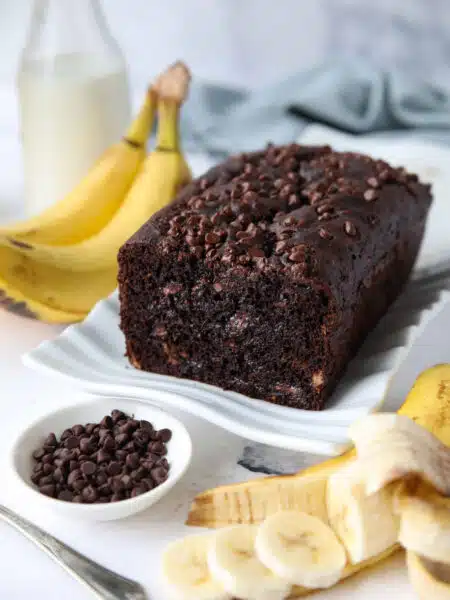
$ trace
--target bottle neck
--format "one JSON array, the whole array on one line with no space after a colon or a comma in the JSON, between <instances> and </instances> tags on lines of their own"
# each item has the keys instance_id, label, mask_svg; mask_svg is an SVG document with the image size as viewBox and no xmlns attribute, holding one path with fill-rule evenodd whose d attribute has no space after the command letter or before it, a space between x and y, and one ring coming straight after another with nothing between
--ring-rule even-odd
<instances>
[{"instance_id":1,"label":"bottle neck","mask_svg":"<svg viewBox=\"0 0 450 600\"><path fill-rule=\"evenodd\" d=\"M108 28L99 0L35 0L26 46L23 55L24 59L42 60L51 59L56 55L67 54L107 54L121 58L121 53Z\"/></svg>"}]
</instances>

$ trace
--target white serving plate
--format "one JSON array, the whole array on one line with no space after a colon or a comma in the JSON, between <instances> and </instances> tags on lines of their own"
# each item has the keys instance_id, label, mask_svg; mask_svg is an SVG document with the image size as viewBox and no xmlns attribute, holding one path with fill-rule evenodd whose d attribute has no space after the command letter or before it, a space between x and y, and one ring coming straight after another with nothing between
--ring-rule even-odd
<instances>
[{"instance_id":1,"label":"white serving plate","mask_svg":"<svg viewBox=\"0 0 450 600\"><path fill-rule=\"evenodd\" d=\"M324 411L314 412L277 406L201 383L138 371L131 367L124 356L124 339L119 327L117 293L99 303L84 322L70 327L56 339L42 344L23 358L27 366L50 375L64 378L85 391L103 395L126 396L157 402L164 407L178 407L247 439L286 449L327 455L338 454L348 446L347 428L357 418L379 408L391 378L417 338L423 331L430 319L440 311L449 297L442 291L443 281L436 281L430 286L413 281L364 344ZM437 178L436 198L419 263L422 268L443 260L443 248L450 255L446 225L450 220L450 207L447 203L446 191L450 185L450 168L444 169L444 157L450 163L450 151L433 148L431 153L428 144L406 142L394 144L399 161L392 156L393 146L340 134L334 138L329 134L330 143L343 149L364 151L417 170L419 155L423 158L420 166L429 176L424 178L433 181ZM312 127L304 136L305 143L323 143L327 129ZM430 156L431 164L425 161Z\"/></svg>"}]
</instances>

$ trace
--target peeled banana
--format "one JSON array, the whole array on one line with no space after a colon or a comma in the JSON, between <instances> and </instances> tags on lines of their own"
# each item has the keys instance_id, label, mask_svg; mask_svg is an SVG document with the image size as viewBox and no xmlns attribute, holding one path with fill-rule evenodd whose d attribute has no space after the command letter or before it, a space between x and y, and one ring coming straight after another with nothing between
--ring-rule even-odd
<instances>
[{"instance_id":1,"label":"peeled banana","mask_svg":"<svg viewBox=\"0 0 450 600\"><path fill-rule=\"evenodd\" d=\"M372 496L367 496L366 483L361 471L352 473L350 465L355 464L356 452L352 450L344 455L324 462L293 476L271 477L228 486L224 486L202 493L195 498L188 515L187 524L208 527L221 527L235 523L260 523L283 508L293 508L317 517L325 524L336 526L335 515L343 512L350 532L345 533L337 527L336 532L346 547L350 558L358 562L347 564L341 575L341 580L383 559L399 548L397 540L400 515L396 515L391 501L395 486L390 468L392 461L388 464L389 477L382 479L386 487L374 486ZM418 425L430 431L445 445L450 445L450 365L439 365L424 372L416 381L398 414L407 416ZM342 490L343 481L338 478L338 472L343 473L347 467L350 486L344 485L347 496L340 501L335 509L330 505L328 484ZM376 510L387 530L377 529L369 521L370 509ZM297 597L309 593L306 587L294 587L291 597ZM381 443L372 445L372 456L383 447ZM391 431L392 427L386 427L379 421L379 431ZM388 504L382 509L383 493L387 493ZM427 432L413 438L422 442ZM403 463L401 476L409 475ZM352 428L352 435L357 439L357 428ZM369 540L370 535L378 536L381 540ZM388 416L387 421L392 425L393 416ZM341 509L348 505L348 515ZM404 425L403 420L399 419L401 429ZM363 451L362 465L365 460Z\"/></svg>"},{"instance_id":2,"label":"peeled banana","mask_svg":"<svg viewBox=\"0 0 450 600\"><path fill-rule=\"evenodd\" d=\"M139 113L123 139L104 153L77 186L60 201L38 215L16 224L0 228L0 237L4 245L25 250L34 244L45 244L49 246L69 246L91 237L103 229L117 211L130 188L146 156L146 142L153 126L156 104L156 95L151 88L147 94Z\"/></svg>"}]
</instances>

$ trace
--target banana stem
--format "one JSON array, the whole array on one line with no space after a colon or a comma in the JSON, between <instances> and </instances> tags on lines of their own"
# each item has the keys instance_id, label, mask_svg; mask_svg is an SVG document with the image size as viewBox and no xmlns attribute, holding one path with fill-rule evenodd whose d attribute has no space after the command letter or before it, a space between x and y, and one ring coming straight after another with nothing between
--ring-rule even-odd
<instances>
[{"instance_id":1,"label":"banana stem","mask_svg":"<svg viewBox=\"0 0 450 600\"><path fill-rule=\"evenodd\" d=\"M166 98L160 98L158 105L158 117L159 117L157 133L157 149L163 151L179 151L179 118L180 106L179 102Z\"/></svg>"},{"instance_id":2,"label":"banana stem","mask_svg":"<svg viewBox=\"0 0 450 600\"><path fill-rule=\"evenodd\" d=\"M125 136L125 140L130 144L136 147L143 147L146 143L151 131L155 119L156 103L156 95L153 89L150 89L147 93L144 101L140 109L138 114L131 124Z\"/></svg>"}]
</instances>

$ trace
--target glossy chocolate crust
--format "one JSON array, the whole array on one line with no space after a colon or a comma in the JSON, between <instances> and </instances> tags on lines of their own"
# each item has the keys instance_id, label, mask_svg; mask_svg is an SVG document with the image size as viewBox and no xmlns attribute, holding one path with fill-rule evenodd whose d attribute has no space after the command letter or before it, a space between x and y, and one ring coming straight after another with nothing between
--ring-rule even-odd
<instances>
[{"instance_id":1,"label":"glossy chocolate crust","mask_svg":"<svg viewBox=\"0 0 450 600\"><path fill-rule=\"evenodd\" d=\"M305 147L294 144L230 158L186 187L168 207L155 214L119 251L119 287L121 306L121 327L125 335L127 356L135 367L158 373L197 380L282 405L320 411L355 352L401 290L410 273L419 249L431 200L430 189L412 174L361 154L333 152L329 147Z\"/></svg>"}]
</instances>

